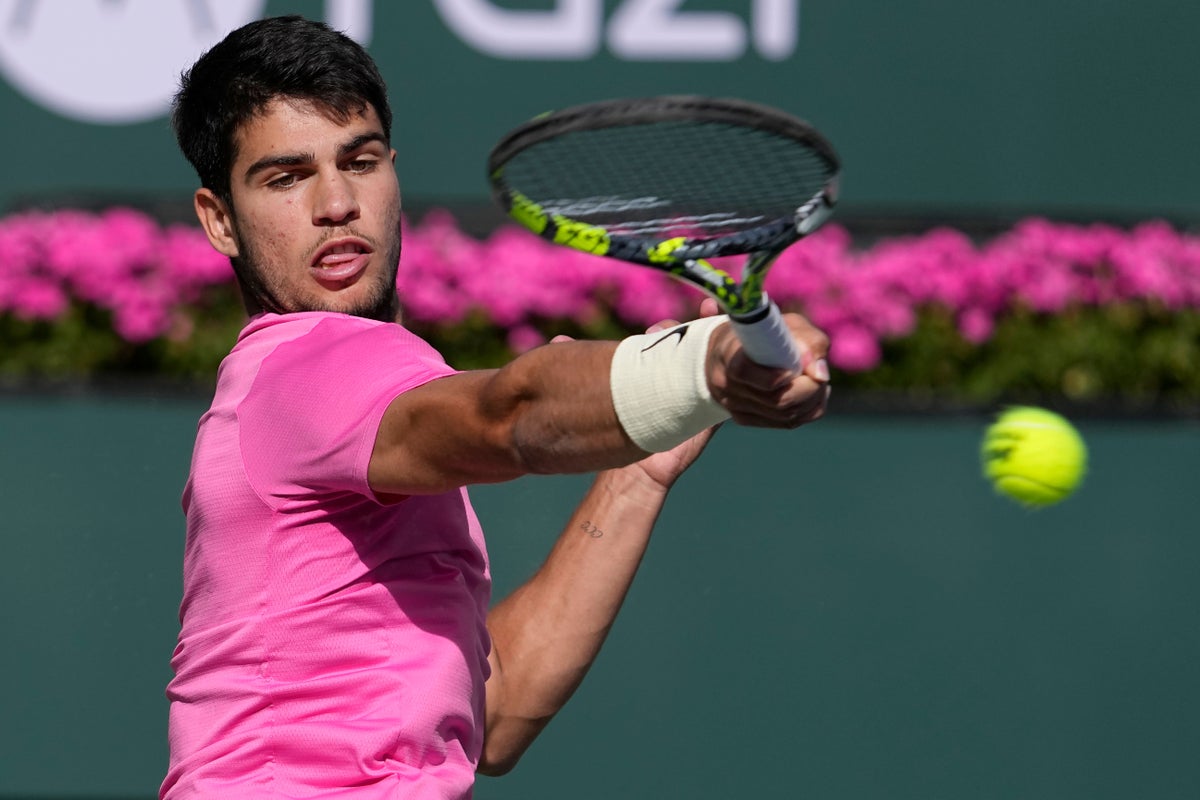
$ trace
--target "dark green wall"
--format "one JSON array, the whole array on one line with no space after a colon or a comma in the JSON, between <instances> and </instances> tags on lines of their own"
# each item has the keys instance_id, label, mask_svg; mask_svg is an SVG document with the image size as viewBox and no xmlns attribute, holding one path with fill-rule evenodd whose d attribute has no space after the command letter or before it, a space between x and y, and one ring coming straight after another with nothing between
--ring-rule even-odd
<instances>
[{"instance_id":1,"label":"dark green wall","mask_svg":"<svg viewBox=\"0 0 1200 800\"><path fill-rule=\"evenodd\" d=\"M1190 798L1200 795L1200 693L1195 666L1200 656L1200 532L1195 520L1200 423L1082 419L1093 457L1093 471L1079 495L1058 507L1031 514L995 497L978 477L976 450L984 416L900 417L837 415L836 397L831 418L791 435L727 429L677 489L621 618L588 682L511 776L480 782L479 798L711 798L785 796L856 798ZM175 632L182 522L178 499L203 398L6 395L0 406L0 797L153 797L166 760L164 687ZM582 478L542 478L473 492L488 532L499 593L509 590L537 564L586 480Z\"/></svg>"},{"instance_id":2,"label":"dark green wall","mask_svg":"<svg viewBox=\"0 0 1200 800\"><path fill-rule=\"evenodd\" d=\"M1193 157L1195 131L1200 125L1200 79L1193 33L1200 28L1200 4L1178 0L909 0L794 0L799 14L796 50L781 60L771 60L750 47L735 61L618 59L605 31L593 56L575 60L512 60L481 53L454 34L429 0L367 3L372 33L369 47L380 63L394 96L399 172L410 201L475 201L485 197L484 160L492 144L507 128L545 109L612 96L678 92L736 95L771 103L811 119L831 137L846 161L844 212L881 208L904 212L1070 213L1195 218L1200 214L1200 159ZM38 106L0 74L0 151L9 155L0 189L0 208L38 198L160 196L186 205L195 180L175 148L165 117L123 125L83 124ZM747 24L752 4L743 0L684 0L679 13L724 12ZM271 0L260 4L265 13L301 12L321 19L327 4L313 0ZM486 0L496 9L546 11L560 5L552 0ZM136 4L102 3L108 15L133 14ZM0 46L17 34L7 15L0 22ZM631 0L605 0L604 21ZM81 57L66 47L63 62ZM101 68L85 61L78 70Z\"/></svg>"}]
</instances>

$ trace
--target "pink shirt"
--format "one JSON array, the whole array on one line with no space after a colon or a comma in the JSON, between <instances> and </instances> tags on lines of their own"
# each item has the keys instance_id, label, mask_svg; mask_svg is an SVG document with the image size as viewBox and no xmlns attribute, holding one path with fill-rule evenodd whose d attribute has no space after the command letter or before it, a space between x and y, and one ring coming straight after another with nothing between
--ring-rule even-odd
<instances>
[{"instance_id":1,"label":"pink shirt","mask_svg":"<svg viewBox=\"0 0 1200 800\"><path fill-rule=\"evenodd\" d=\"M481 747L489 641L485 624L491 581L484 541L464 488L441 495L383 499L374 495L366 482L369 460L383 411L398 394L453 372L432 348L402 327L327 312L256 316L221 365L214 402L199 424L190 477L182 499L187 522L180 638L171 663L176 675L169 685L171 761L161 792L163 798L468 798Z\"/></svg>"}]
</instances>

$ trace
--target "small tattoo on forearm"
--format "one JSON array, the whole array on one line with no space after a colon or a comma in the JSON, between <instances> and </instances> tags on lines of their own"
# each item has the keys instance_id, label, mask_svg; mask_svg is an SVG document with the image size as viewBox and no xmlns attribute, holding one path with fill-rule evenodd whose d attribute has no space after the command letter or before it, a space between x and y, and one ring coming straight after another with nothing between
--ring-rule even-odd
<instances>
[{"instance_id":1,"label":"small tattoo on forearm","mask_svg":"<svg viewBox=\"0 0 1200 800\"><path fill-rule=\"evenodd\" d=\"M590 538L601 538L604 534L602 530L600 529L590 521L584 521L580 527Z\"/></svg>"}]
</instances>

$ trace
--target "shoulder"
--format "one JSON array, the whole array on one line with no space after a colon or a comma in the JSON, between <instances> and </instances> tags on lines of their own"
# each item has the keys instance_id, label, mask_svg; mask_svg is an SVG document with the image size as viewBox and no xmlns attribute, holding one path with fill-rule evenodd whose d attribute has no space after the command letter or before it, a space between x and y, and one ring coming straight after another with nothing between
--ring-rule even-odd
<instances>
[{"instance_id":1,"label":"shoulder","mask_svg":"<svg viewBox=\"0 0 1200 800\"><path fill-rule=\"evenodd\" d=\"M351 366L345 359L370 362L381 358L393 363L399 360L410 360L440 371L453 371L435 349L422 339L398 323L383 322L330 312L304 312L284 315L265 314L254 318L242 331L233 352L256 356L264 364L276 367L291 363L312 368L326 361L339 360L343 368Z\"/></svg>"},{"instance_id":2,"label":"shoulder","mask_svg":"<svg viewBox=\"0 0 1200 800\"><path fill-rule=\"evenodd\" d=\"M257 362L253 393L274 396L286 393L296 403L303 394L315 399L333 391L344 398L354 393L360 396L394 395L433 379L455 373L432 346L400 325L327 312L306 312L286 315L262 315L251 322L239 338L235 351L241 350Z\"/></svg>"},{"instance_id":3,"label":"shoulder","mask_svg":"<svg viewBox=\"0 0 1200 800\"><path fill-rule=\"evenodd\" d=\"M400 344L437 353L428 344L398 323L385 322L332 312L303 312L290 314L264 314L254 317L243 329L234 350L268 343L274 347L291 342L301 343L314 348L323 348L348 340L354 340L362 344L377 343L396 345Z\"/></svg>"},{"instance_id":4,"label":"shoulder","mask_svg":"<svg viewBox=\"0 0 1200 800\"><path fill-rule=\"evenodd\" d=\"M390 402L407 391L454 372L431 346L398 324L377 322L339 314L309 313L256 317L238 339L249 386L236 407L242 450L260 486L271 487L299 485L365 491L367 466L378 426Z\"/></svg>"}]
</instances>

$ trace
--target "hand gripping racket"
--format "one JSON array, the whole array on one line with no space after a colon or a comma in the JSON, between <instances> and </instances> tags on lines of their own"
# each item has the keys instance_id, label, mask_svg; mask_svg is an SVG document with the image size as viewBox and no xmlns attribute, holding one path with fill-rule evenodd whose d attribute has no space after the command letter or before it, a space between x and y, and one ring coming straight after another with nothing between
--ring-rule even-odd
<instances>
[{"instance_id":1,"label":"hand gripping racket","mask_svg":"<svg viewBox=\"0 0 1200 800\"><path fill-rule=\"evenodd\" d=\"M509 132L490 153L488 171L495 198L517 222L558 245L663 270L708 292L730 316L745 351L755 362L768 366L795 368L800 356L779 310L762 289L765 275L777 256L791 244L819 227L830 216L838 195L839 161L830 144L808 124L776 109L739 100L689 96L662 96L597 102L542 115ZM706 259L749 254L739 282Z\"/></svg>"}]
</instances>

